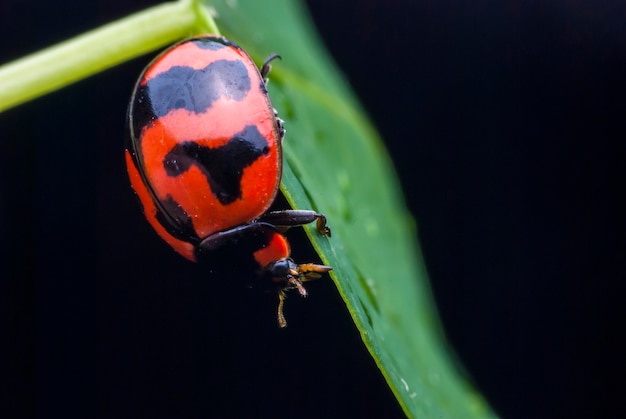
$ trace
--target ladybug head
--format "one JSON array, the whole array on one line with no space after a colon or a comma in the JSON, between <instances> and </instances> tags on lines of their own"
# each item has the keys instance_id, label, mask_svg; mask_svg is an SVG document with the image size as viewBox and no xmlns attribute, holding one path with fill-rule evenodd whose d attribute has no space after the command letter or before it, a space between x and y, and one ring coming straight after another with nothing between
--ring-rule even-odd
<instances>
[{"instance_id":1,"label":"ladybug head","mask_svg":"<svg viewBox=\"0 0 626 419\"><path fill-rule=\"evenodd\" d=\"M262 276L266 285L277 293L279 297L278 314L278 322L280 327L284 329L287 325L283 312L284 301L286 297L286 291L293 289L297 289L302 298L307 296L307 292L303 285L303 282L319 278L321 274L333 269L328 266L309 263L298 265L290 258L284 258L270 263L263 268Z\"/></svg>"}]
</instances>

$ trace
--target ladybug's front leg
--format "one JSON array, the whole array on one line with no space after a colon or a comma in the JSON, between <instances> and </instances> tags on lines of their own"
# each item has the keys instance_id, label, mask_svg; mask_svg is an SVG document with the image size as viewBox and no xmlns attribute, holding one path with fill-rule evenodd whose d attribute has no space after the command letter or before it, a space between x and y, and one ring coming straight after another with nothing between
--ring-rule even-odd
<instances>
[{"instance_id":1,"label":"ladybug's front leg","mask_svg":"<svg viewBox=\"0 0 626 419\"><path fill-rule=\"evenodd\" d=\"M259 218L259 221L266 222L280 227L284 227L285 230L293 226L301 226L316 221L316 225L318 232L328 237L331 237L331 229L326 225L327 221L325 215L311 210L281 210L279 211L272 211L265 214Z\"/></svg>"},{"instance_id":2,"label":"ladybug's front leg","mask_svg":"<svg viewBox=\"0 0 626 419\"><path fill-rule=\"evenodd\" d=\"M259 222L244 225L212 234L200 242L196 248L196 256L199 263L206 261L210 263L220 251L236 251L237 253L247 255L265 247L270 243L273 236L278 234L274 226L263 222Z\"/></svg>"}]
</instances>

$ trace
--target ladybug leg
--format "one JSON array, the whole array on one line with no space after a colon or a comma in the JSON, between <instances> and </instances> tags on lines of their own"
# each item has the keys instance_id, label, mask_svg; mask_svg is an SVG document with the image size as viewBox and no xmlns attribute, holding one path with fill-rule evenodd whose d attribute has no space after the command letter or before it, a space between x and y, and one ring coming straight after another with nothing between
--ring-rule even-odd
<instances>
[{"instance_id":1,"label":"ladybug leg","mask_svg":"<svg viewBox=\"0 0 626 419\"><path fill-rule=\"evenodd\" d=\"M286 298L286 293L282 290L281 289L278 293L279 300L277 318L278 316L278 323L280 328L284 328L287 327L287 323L285 318L283 308L284 310L284 302Z\"/></svg>"},{"instance_id":2,"label":"ladybug leg","mask_svg":"<svg viewBox=\"0 0 626 419\"><path fill-rule=\"evenodd\" d=\"M260 69L260 73L263 79L266 88L269 81L267 76L271 70L270 62L277 58L282 59L280 55L273 53L265 60ZM273 110L276 121L281 143L284 138L286 131L284 127L284 121L278 117L278 111L274 108Z\"/></svg>"},{"instance_id":3,"label":"ladybug leg","mask_svg":"<svg viewBox=\"0 0 626 419\"><path fill-rule=\"evenodd\" d=\"M201 241L197 247L196 252L199 262L207 257L211 258L216 251L234 246L241 247L248 247L250 251L262 248L268 244L274 235L278 234L275 228L267 223L259 222L244 225L220 232L215 233Z\"/></svg>"},{"instance_id":4,"label":"ladybug leg","mask_svg":"<svg viewBox=\"0 0 626 419\"><path fill-rule=\"evenodd\" d=\"M285 230L291 227L304 225L316 221L316 227L319 233L328 237L331 237L331 229L326 225L327 221L325 215L311 210L282 210L280 211L272 211L265 214L259 218L259 221L266 222L281 227L285 227Z\"/></svg>"},{"instance_id":5,"label":"ladybug leg","mask_svg":"<svg viewBox=\"0 0 626 419\"><path fill-rule=\"evenodd\" d=\"M282 59L282 57L276 53L272 53L271 55L267 57L265 61L264 61L260 70L260 73L265 82L267 83L267 76L271 70L271 66L270 63L275 59Z\"/></svg>"},{"instance_id":6,"label":"ladybug leg","mask_svg":"<svg viewBox=\"0 0 626 419\"><path fill-rule=\"evenodd\" d=\"M281 143L282 143L283 140L285 136L286 130L284 127L284 121L280 118L278 117L278 113L276 109L273 109L274 114L276 121L279 134Z\"/></svg>"},{"instance_id":7,"label":"ladybug leg","mask_svg":"<svg viewBox=\"0 0 626 419\"><path fill-rule=\"evenodd\" d=\"M286 290L291 288L287 287L279 290L277 294L278 294L279 302L277 312L277 316L279 327L283 328L287 327L287 323L286 319L284 315L284 303L287 297ZM288 283L293 285L293 287L297 288L299 292L302 297L306 297L308 294L306 290L302 284L302 280L298 279L294 277L289 277Z\"/></svg>"}]
</instances>

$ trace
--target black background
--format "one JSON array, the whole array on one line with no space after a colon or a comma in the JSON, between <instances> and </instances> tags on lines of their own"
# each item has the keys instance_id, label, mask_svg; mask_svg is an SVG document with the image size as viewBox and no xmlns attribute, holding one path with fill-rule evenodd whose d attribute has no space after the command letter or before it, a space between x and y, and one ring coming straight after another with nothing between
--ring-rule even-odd
<instances>
[{"instance_id":1,"label":"black background","mask_svg":"<svg viewBox=\"0 0 626 419\"><path fill-rule=\"evenodd\" d=\"M438 304L450 340L473 379L499 414L510 418L595 417L614 413L623 390L622 343L624 287L623 185L626 130L626 5L616 1L334 1L310 0L310 7L324 40L382 134L403 185L409 208L418 220L420 238ZM274 416L283 417L399 417L401 412L364 348L330 280L309 285L311 297L303 302L291 297L286 308L291 327L279 332L274 322L275 300L236 291L224 281L206 281L206 272L180 258L157 239L141 215L128 186L122 156L125 107L135 79L150 57L143 57L0 115L0 241L4 258L2 304L8 340L16 350L6 359L5 403L23 416L138 417ZM7 62L157 2L96 1L24 2L13 0L0 4L0 62ZM294 237L296 260L316 258Z\"/></svg>"}]
</instances>

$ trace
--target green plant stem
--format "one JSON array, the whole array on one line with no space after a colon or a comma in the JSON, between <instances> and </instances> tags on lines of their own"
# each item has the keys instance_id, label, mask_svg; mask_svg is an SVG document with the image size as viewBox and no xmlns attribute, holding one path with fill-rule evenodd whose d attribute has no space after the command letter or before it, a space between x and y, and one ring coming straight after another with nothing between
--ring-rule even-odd
<instances>
[{"instance_id":1,"label":"green plant stem","mask_svg":"<svg viewBox=\"0 0 626 419\"><path fill-rule=\"evenodd\" d=\"M218 34L217 28L207 10L193 0L181 0L176 2L166 3L150 8L83 34L33 54L14 61L0 67L0 112L70 84L84 78L202 30Z\"/></svg>"}]
</instances>

